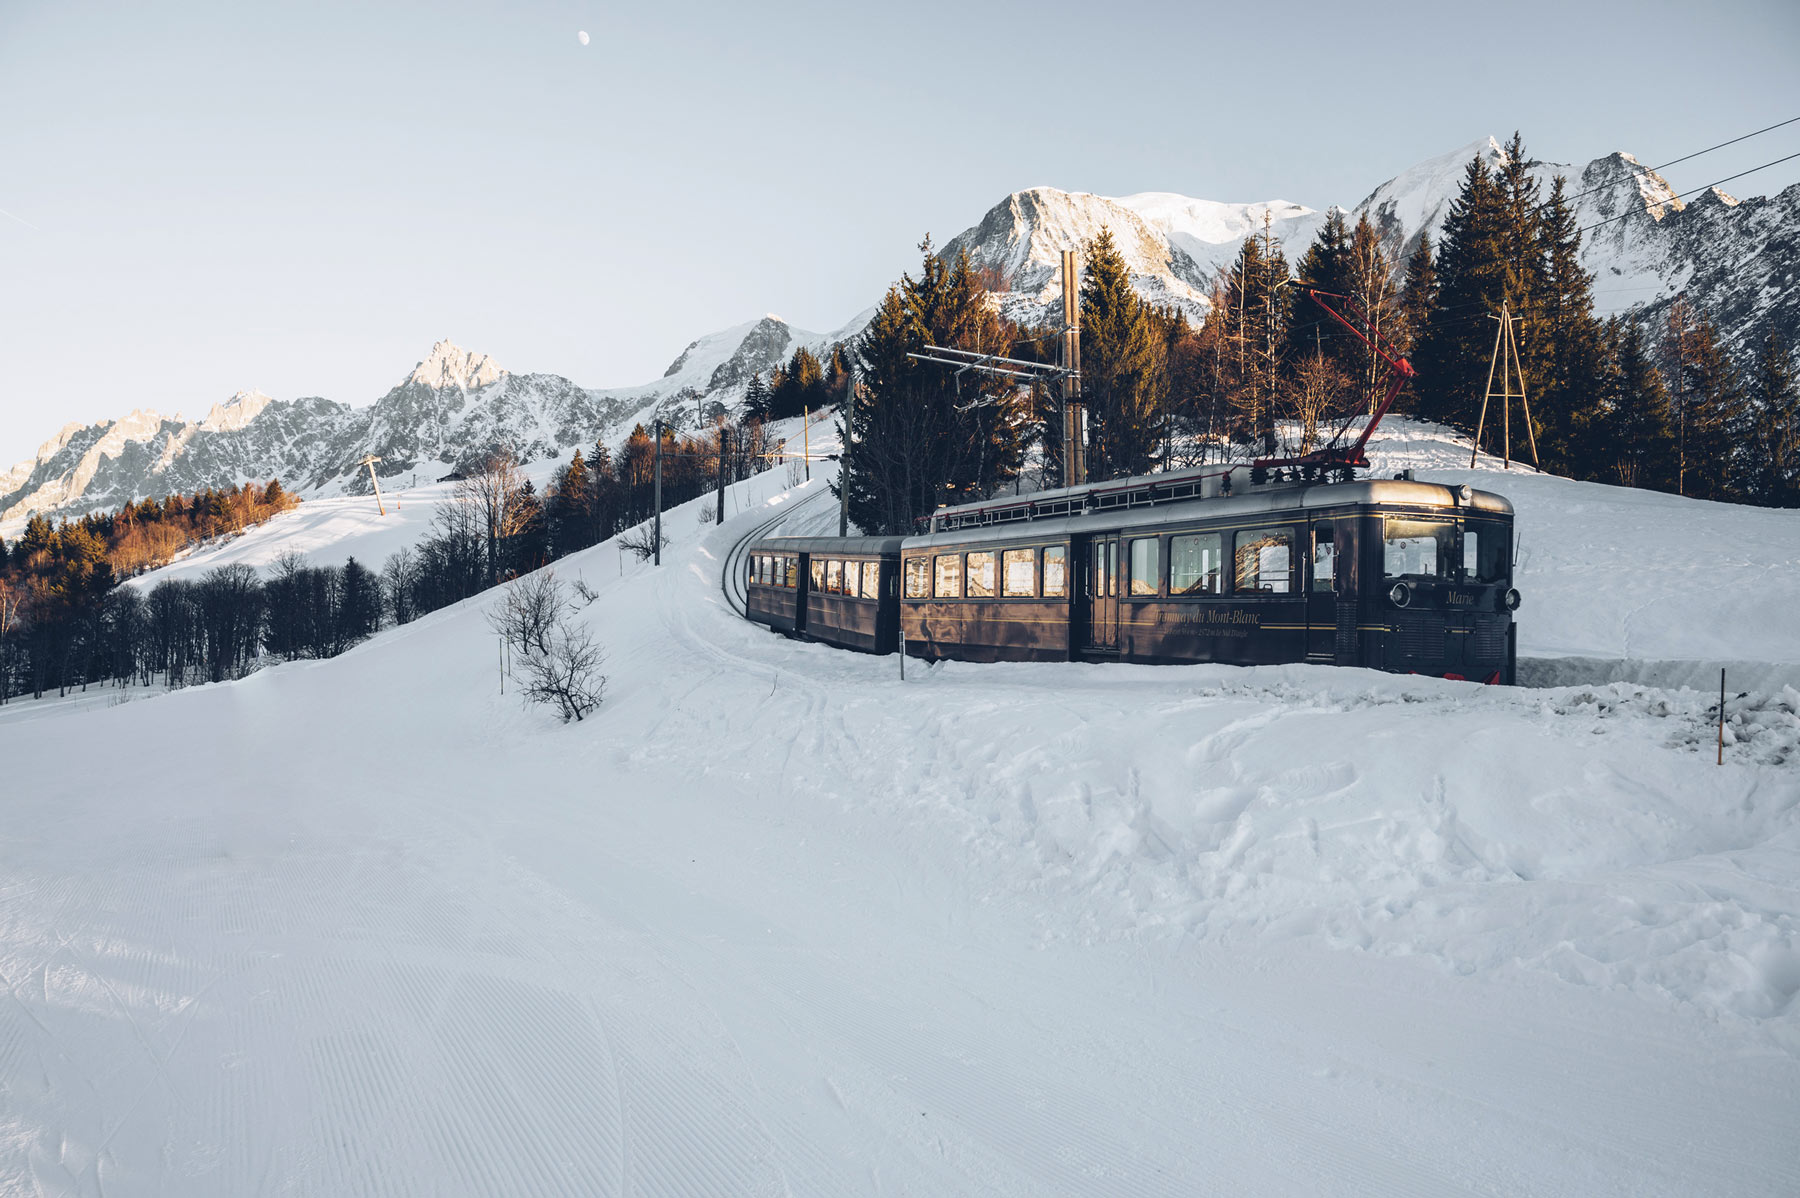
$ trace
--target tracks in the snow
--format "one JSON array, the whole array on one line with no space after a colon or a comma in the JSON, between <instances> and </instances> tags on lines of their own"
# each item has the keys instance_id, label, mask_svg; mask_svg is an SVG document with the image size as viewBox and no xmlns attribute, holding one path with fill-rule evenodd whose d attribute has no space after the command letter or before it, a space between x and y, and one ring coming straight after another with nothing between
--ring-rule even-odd
<instances>
[{"instance_id":1,"label":"tracks in the snow","mask_svg":"<svg viewBox=\"0 0 1800 1198\"><path fill-rule=\"evenodd\" d=\"M747 572L745 564L750 546L778 526L791 518L804 506L829 493L828 488L823 488L803 497L790 506L786 506L769 519L755 526L734 542L724 557L720 579L720 588L729 606L740 616L747 615Z\"/></svg>"}]
</instances>

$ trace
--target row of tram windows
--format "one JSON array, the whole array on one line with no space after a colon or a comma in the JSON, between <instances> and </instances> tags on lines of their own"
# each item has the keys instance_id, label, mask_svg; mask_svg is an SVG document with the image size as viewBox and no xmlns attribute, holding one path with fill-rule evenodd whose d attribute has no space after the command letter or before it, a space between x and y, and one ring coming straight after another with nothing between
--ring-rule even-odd
<instances>
[{"instance_id":1,"label":"row of tram windows","mask_svg":"<svg viewBox=\"0 0 1800 1198\"><path fill-rule=\"evenodd\" d=\"M1068 547L1059 546L979 551L907 557L904 568L905 598L916 600L938 598L1044 598L1065 599L1068 595Z\"/></svg>"},{"instance_id":2,"label":"row of tram windows","mask_svg":"<svg viewBox=\"0 0 1800 1198\"><path fill-rule=\"evenodd\" d=\"M811 591L857 598L878 599L880 588L880 565L878 561L860 561L822 558L815 556L809 558ZM800 573L798 556L776 554L772 555L752 555L751 582L773 587L795 588L798 584Z\"/></svg>"},{"instance_id":3,"label":"row of tram windows","mask_svg":"<svg viewBox=\"0 0 1800 1198\"><path fill-rule=\"evenodd\" d=\"M1091 575L1097 594L1136 598L1298 594L1304 587L1329 592L1335 588L1337 545L1333 523L1320 520L1306 530L1276 527L1095 540ZM930 599L1068 597L1066 546L1044 548L962 552L906 558L904 569L905 597L914 600ZM1502 583L1509 573L1509 546L1503 527L1460 527L1456 522L1391 518L1383 520L1383 574L1387 579L1428 578L1467 583ZM1310 559L1310 570L1304 570L1303 550Z\"/></svg>"}]
</instances>

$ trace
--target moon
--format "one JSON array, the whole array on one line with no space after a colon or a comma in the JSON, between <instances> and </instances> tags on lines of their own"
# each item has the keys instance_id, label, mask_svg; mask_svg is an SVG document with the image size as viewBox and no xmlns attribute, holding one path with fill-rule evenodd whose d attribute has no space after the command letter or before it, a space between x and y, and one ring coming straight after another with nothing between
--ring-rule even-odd
<instances>
[{"instance_id":1,"label":"moon","mask_svg":"<svg viewBox=\"0 0 1800 1198\"><path fill-rule=\"evenodd\" d=\"M590 40L589 35L586 31L579 31L577 35L579 43L584 46L588 45Z\"/></svg>"}]
</instances>

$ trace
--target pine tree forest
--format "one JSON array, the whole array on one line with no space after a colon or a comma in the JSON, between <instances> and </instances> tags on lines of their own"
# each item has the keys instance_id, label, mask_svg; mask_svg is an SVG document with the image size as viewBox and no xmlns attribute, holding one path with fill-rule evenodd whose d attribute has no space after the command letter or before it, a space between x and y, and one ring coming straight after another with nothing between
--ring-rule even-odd
<instances>
[{"instance_id":1,"label":"pine tree forest","mask_svg":"<svg viewBox=\"0 0 1800 1198\"><path fill-rule=\"evenodd\" d=\"M1398 395L1393 412L1444 424L1497 455L1503 434L1497 401L1481 421L1501 312L1510 314L1532 423L1513 401L1511 456L1527 461L1533 441L1543 468L1569 477L1751 504L1800 506L1800 395L1793 348L1771 338L1744 378L1724 353L1720 331L1705 314L1680 299L1657 326L1596 316L1592 277L1580 265L1582 238L1563 178L1541 188L1517 133L1498 167L1473 158L1440 236L1425 234L1398 256L1367 218L1332 210L1311 245L1285 247L1266 225L1248 237L1214 284L1209 312L1200 327L1139 297L1109 230L1082 247L1082 395L1088 407L1088 476L1101 479L1221 461L1300 454L1318 448L1354 418L1370 416L1390 382L1388 364L1307 298L1307 288L1347 296L1369 326L1410 359L1419 376ZM851 425L850 511L867 533L909 533L932 509L1024 485L1057 486L1061 471L1060 403L1054 388L953 380L951 369L906 357L927 345L1054 361L1057 327L1019 328L1000 321L967 260L942 261L925 242L919 272L894 284L854 349L859 385ZM815 361L797 358L760 392L760 411L787 414L767 398L776 389L822 397Z\"/></svg>"}]
</instances>

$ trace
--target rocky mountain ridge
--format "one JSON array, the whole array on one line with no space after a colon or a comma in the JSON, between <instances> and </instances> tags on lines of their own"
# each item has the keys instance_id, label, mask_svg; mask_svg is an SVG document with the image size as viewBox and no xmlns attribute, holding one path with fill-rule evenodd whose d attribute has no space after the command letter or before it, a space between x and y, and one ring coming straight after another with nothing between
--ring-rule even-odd
<instances>
[{"instance_id":1,"label":"rocky mountain ridge","mask_svg":"<svg viewBox=\"0 0 1800 1198\"><path fill-rule=\"evenodd\" d=\"M384 476L437 477L497 443L508 443L529 459L557 455L602 437L616 443L638 422L661 416L677 427L691 427L740 402L749 379L787 360L799 345L821 353L862 330L872 308L829 334L797 329L773 314L698 338L683 349L660 378L634 387L589 390L556 373L512 373L486 355L440 340L394 389L365 407L318 397L275 399L256 391L239 392L196 421L140 410L112 422L67 425L31 458L0 474L0 534L11 538L34 511L59 516L112 508L129 500L277 476L303 494L361 493L369 482L355 464L366 454L379 455ZM1654 322L1683 290L1718 322L1730 351L1747 362L1771 325L1800 344L1800 184L1771 197L1738 200L1715 190L1687 204L1630 154L1614 153L1574 169L1556 164L1532 164L1546 191L1553 175L1564 174L1584 228L1583 262L1594 275L1601 312L1632 312ZM1235 205L1155 192L1116 198L1038 187L1011 194L944 246L946 256L965 249L995 287L997 301L1008 317L1028 323L1048 319L1060 304L1059 254L1110 227L1141 295L1203 320L1214 282L1246 237L1268 228L1292 260L1311 242L1327 213L1280 200ZM1376 188L1348 213L1368 213L1398 260L1415 245L1421 232L1439 230L1473 155L1498 165L1505 152L1491 137L1418 164Z\"/></svg>"}]
</instances>

